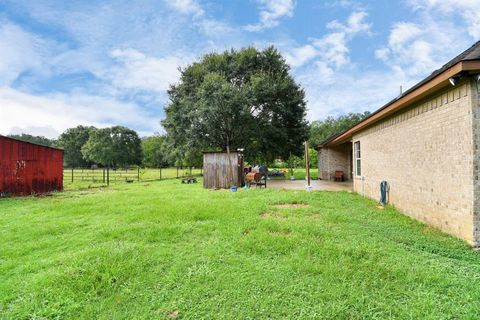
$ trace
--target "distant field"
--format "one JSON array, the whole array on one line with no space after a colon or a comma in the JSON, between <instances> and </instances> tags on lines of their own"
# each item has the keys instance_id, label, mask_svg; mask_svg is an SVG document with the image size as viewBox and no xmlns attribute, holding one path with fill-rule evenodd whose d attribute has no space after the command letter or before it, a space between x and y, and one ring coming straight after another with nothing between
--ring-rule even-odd
<instances>
[{"instance_id":1,"label":"distant field","mask_svg":"<svg viewBox=\"0 0 480 320\"><path fill-rule=\"evenodd\" d=\"M126 170L122 169L115 170L111 169L109 171L110 183L112 184L130 182L135 183L139 181L142 182L180 178L191 174L195 176L201 176L202 168L182 168L161 168L163 169L141 168L139 171L135 168ZM92 187L100 187L106 185L106 170L102 169L72 169L64 169L64 188L67 190ZM73 182L72 179L72 173L73 175Z\"/></svg>"},{"instance_id":2,"label":"distant field","mask_svg":"<svg viewBox=\"0 0 480 320\"><path fill-rule=\"evenodd\" d=\"M173 168L154 169L150 168L142 169L138 172L137 169L109 170L110 180L110 184L125 183L127 180L133 183L138 183L138 177L140 182L154 181L162 179L162 180L179 178L187 176L191 174L195 176L201 176L202 170L201 168L192 168L192 171L188 168L179 169L172 167ZM106 186L106 179L104 183L104 169L73 169L73 183L72 180L72 169L64 169L64 186L65 190L72 190L86 188L99 187ZM294 177L298 180L303 180L306 176L306 168L296 168L294 171ZM311 179L318 179L318 169L310 169ZM289 179L288 173L283 177L272 177L272 179Z\"/></svg>"},{"instance_id":3,"label":"distant field","mask_svg":"<svg viewBox=\"0 0 480 320\"><path fill-rule=\"evenodd\" d=\"M480 319L480 255L461 241L402 215L392 207L380 210L375 202L349 192L312 192L259 189L240 190L235 193L225 190L214 191L202 189L201 183L186 185L175 179L161 181L113 184L109 187L56 193L50 196L0 199L0 319L455 319Z\"/></svg>"}]
</instances>

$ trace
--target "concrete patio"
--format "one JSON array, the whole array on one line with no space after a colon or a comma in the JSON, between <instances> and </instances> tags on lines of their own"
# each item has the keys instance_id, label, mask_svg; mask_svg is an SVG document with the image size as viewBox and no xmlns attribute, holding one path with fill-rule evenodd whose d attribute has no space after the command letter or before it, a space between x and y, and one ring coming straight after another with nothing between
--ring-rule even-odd
<instances>
[{"instance_id":1,"label":"concrete patio","mask_svg":"<svg viewBox=\"0 0 480 320\"><path fill-rule=\"evenodd\" d=\"M326 180L311 180L311 185L314 191L352 191L352 182L349 181L345 182L337 182ZM267 187L270 188L286 189L293 190L305 190L307 184L306 180L292 180L294 181L286 180L272 180L267 180Z\"/></svg>"}]
</instances>

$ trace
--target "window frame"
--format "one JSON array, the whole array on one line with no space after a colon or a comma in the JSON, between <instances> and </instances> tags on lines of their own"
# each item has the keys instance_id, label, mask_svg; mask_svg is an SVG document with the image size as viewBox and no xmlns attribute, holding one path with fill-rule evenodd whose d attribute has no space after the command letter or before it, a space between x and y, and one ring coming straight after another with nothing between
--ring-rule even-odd
<instances>
[{"instance_id":1,"label":"window frame","mask_svg":"<svg viewBox=\"0 0 480 320\"><path fill-rule=\"evenodd\" d=\"M361 159L361 144L359 140L354 142L354 146L353 151L354 149L355 168L355 176L357 177L361 177L362 170Z\"/></svg>"}]
</instances>

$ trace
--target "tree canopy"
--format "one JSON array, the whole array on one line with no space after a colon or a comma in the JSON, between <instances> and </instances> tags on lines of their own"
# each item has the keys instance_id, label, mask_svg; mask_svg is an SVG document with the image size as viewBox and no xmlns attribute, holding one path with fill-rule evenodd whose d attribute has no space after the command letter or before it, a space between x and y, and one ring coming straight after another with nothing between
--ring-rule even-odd
<instances>
[{"instance_id":1,"label":"tree canopy","mask_svg":"<svg viewBox=\"0 0 480 320\"><path fill-rule=\"evenodd\" d=\"M308 126L305 120L306 106L303 89L297 84L289 74L289 67L278 51L272 47L261 50L250 47L238 51L233 50L205 55L200 61L192 64L181 70L180 82L171 86L168 92L170 100L165 108L166 117L162 123L167 132L169 147L175 150L178 158L197 158L203 151L222 150L243 148L246 159L252 161L258 160L271 161L276 157L286 158L291 154L302 154L302 143L308 135Z\"/></svg>"},{"instance_id":2,"label":"tree canopy","mask_svg":"<svg viewBox=\"0 0 480 320\"><path fill-rule=\"evenodd\" d=\"M23 133L21 134L11 134L7 136L9 137L23 141L29 142L46 146L54 147L56 145L56 141L54 139L50 139L43 136L35 136L28 134Z\"/></svg>"},{"instance_id":3,"label":"tree canopy","mask_svg":"<svg viewBox=\"0 0 480 320\"><path fill-rule=\"evenodd\" d=\"M64 163L68 166L86 166L92 163L87 161L81 151L82 148L86 143L89 139L91 133L97 129L92 126L84 126L80 125L73 128L69 128L61 134L58 140L58 145L64 149Z\"/></svg>"},{"instance_id":4,"label":"tree canopy","mask_svg":"<svg viewBox=\"0 0 480 320\"><path fill-rule=\"evenodd\" d=\"M319 121L313 121L310 125L310 136L309 140L310 146L314 148L320 144L329 137L335 134L347 129L360 121L366 117L371 113L367 111L360 113L350 113L336 117L328 116L325 120Z\"/></svg>"},{"instance_id":5,"label":"tree canopy","mask_svg":"<svg viewBox=\"0 0 480 320\"><path fill-rule=\"evenodd\" d=\"M168 164L167 156L164 144L164 137L159 135L154 135L156 136L151 136L143 138L142 139L143 158L142 163L145 167L154 168L158 168L167 166Z\"/></svg>"},{"instance_id":6,"label":"tree canopy","mask_svg":"<svg viewBox=\"0 0 480 320\"><path fill-rule=\"evenodd\" d=\"M82 148L81 151L85 159L93 162L115 167L137 164L141 163L143 157L141 141L137 133L133 130L120 126L113 126L115 127L98 129L91 132L88 140Z\"/></svg>"}]
</instances>

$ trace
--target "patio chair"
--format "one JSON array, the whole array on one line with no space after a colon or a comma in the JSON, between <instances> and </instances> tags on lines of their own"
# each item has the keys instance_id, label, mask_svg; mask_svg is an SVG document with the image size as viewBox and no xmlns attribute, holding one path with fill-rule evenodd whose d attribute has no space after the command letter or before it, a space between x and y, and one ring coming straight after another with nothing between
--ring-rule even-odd
<instances>
[{"instance_id":1,"label":"patio chair","mask_svg":"<svg viewBox=\"0 0 480 320\"><path fill-rule=\"evenodd\" d=\"M342 181L342 183L345 179L345 176L343 171L335 171L334 180L335 181Z\"/></svg>"}]
</instances>

